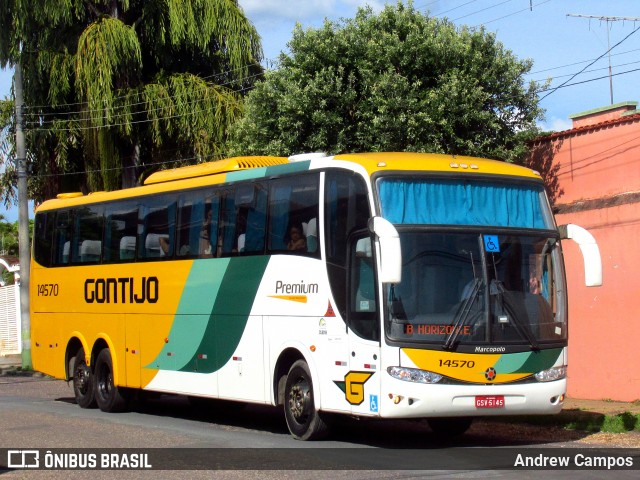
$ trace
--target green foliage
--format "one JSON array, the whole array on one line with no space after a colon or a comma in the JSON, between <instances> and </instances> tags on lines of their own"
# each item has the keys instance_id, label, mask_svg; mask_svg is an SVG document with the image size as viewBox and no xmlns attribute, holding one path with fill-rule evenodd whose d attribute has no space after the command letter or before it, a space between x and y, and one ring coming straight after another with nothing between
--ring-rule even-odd
<instances>
[{"instance_id":1,"label":"green foliage","mask_svg":"<svg viewBox=\"0 0 640 480\"><path fill-rule=\"evenodd\" d=\"M512 423L526 423L534 425L553 426L558 426L570 430L575 430L589 432L622 433L634 431L640 431L640 414L627 412L616 414L605 414L575 409L567 409L556 415L540 415L506 416L491 420Z\"/></svg>"},{"instance_id":2,"label":"green foliage","mask_svg":"<svg viewBox=\"0 0 640 480\"><path fill-rule=\"evenodd\" d=\"M18 222L8 223L4 216L0 214L0 255L6 256L19 257L19 237ZM0 273L2 281L5 285L13 284L15 280L14 275L2 267L2 271ZM30 221L29 237L32 238L33 230L33 221Z\"/></svg>"},{"instance_id":3,"label":"green foliage","mask_svg":"<svg viewBox=\"0 0 640 480\"><path fill-rule=\"evenodd\" d=\"M526 149L525 140L535 132L535 121L541 116L534 84L526 86L522 76L531 69L531 62L519 60L488 32L466 28L458 29L448 21L429 17L400 2L375 15L369 8L359 10L355 18L336 23L325 21L323 28L305 30L298 25L289 44L290 54L281 54L279 68L268 75L247 97L244 117L234 128L230 149L233 154L268 154L281 155L320 150L332 153L355 151L422 151L477 155L511 161L522 156Z\"/></svg>"},{"instance_id":4,"label":"green foliage","mask_svg":"<svg viewBox=\"0 0 640 480\"><path fill-rule=\"evenodd\" d=\"M0 66L12 66L20 62L24 77L25 127L30 175L30 197L40 201L63 191L109 190L136 185L151 170L215 158L222 150L230 125L241 113L241 96L235 92L251 87L263 72L259 65L262 55L258 34L235 0L44 0L38 2L7 0L0 3ZM5 163L13 146L13 115L4 116L4 106L0 113L0 128L8 142L1 151ZM10 168L0 179L0 188L5 202L13 201L14 172Z\"/></svg>"},{"instance_id":5,"label":"green foliage","mask_svg":"<svg viewBox=\"0 0 640 480\"><path fill-rule=\"evenodd\" d=\"M4 217L0 214L0 255L19 256L18 237L18 222L10 223L5 221Z\"/></svg>"}]
</instances>

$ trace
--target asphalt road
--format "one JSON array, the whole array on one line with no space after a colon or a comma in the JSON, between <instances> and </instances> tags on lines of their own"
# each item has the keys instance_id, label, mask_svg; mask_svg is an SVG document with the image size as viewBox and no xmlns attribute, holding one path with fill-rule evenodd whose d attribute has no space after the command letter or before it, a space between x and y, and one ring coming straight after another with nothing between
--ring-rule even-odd
<instances>
[{"instance_id":1,"label":"asphalt road","mask_svg":"<svg viewBox=\"0 0 640 480\"><path fill-rule=\"evenodd\" d=\"M486 452L480 447L491 447L490 452L536 452L540 449L556 452L577 452L594 448L593 444L583 443L586 434L557 428L484 421L477 421L464 436L452 440L444 439L432 433L423 421L359 421L343 417L329 440L318 442L299 442L289 436L281 410L268 406L247 406L240 408L213 402L205 408L194 409L184 396L163 396L138 400L130 413L109 414L93 409L82 409L75 404L72 387L64 382L42 377L0 376L0 449L49 449L66 452L99 452L108 449L131 449L136 452L146 449L171 449L155 451L157 461L166 460L157 456L157 451L166 452L166 456L175 455L175 447L194 454L206 452L234 465L228 452L261 452L260 468L255 470L219 470L215 472L216 478L404 478L440 477L486 478L488 472L474 468L473 463L461 465L460 471L440 470L390 470L381 463L393 448L395 460L410 452L450 458ZM609 471L586 469L580 471L542 472L531 469L521 469L516 474L521 478L537 478L542 473L558 478L574 478L577 473L583 478L637 478L637 470ZM316 470L315 463L319 457L331 462L345 452L360 452L364 463L370 461L375 470ZM4 474L1 478L86 478L87 471L28 471L17 469ZM151 478L155 471L111 471L91 471L91 478ZM170 473L173 478L210 478L212 472L177 470ZM280 462L291 469L292 458L299 458L297 471L276 471ZM515 472L507 470L491 471L492 478L512 478ZM270 456L264 468L264 455ZM640 456L633 461L640 463Z\"/></svg>"}]
</instances>

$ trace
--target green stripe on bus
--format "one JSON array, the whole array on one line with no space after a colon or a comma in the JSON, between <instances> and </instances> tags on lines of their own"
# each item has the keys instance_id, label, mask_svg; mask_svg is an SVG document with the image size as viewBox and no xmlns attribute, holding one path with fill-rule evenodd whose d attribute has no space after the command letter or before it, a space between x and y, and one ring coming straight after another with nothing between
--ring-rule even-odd
<instances>
[{"instance_id":1,"label":"green stripe on bus","mask_svg":"<svg viewBox=\"0 0 640 480\"><path fill-rule=\"evenodd\" d=\"M231 172L227 174L225 181L229 182L268 177L278 175L307 171L310 165L310 161L301 161L292 163L260 168Z\"/></svg>"},{"instance_id":2,"label":"green stripe on bus","mask_svg":"<svg viewBox=\"0 0 640 480\"><path fill-rule=\"evenodd\" d=\"M556 348L531 352L527 352L511 354L503 354L496 363L495 368L499 373L535 373L552 367L562 353L563 348Z\"/></svg>"},{"instance_id":3,"label":"green stripe on bus","mask_svg":"<svg viewBox=\"0 0 640 480\"><path fill-rule=\"evenodd\" d=\"M194 260L188 277L168 337L169 342L165 344L158 356L147 368L157 368L165 370L179 370L184 367L197 355L197 351L210 319L210 314L213 310L215 300L230 260L228 257L221 259Z\"/></svg>"},{"instance_id":4,"label":"green stripe on bus","mask_svg":"<svg viewBox=\"0 0 640 480\"><path fill-rule=\"evenodd\" d=\"M230 259L216 296L212 312L205 330L197 349L190 361L178 370L185 371L196 371L200 373L209 373L217 371L229 361L241 340L259 287L265 272L270 257L266 256L236 257Z\"/></svg>"}]
</instances>

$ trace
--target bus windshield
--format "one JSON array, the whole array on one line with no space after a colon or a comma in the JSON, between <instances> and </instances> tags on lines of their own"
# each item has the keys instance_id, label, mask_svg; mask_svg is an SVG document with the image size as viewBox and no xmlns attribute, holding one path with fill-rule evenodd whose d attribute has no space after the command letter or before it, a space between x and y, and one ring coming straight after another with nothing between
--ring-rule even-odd
<instances>
[{"instance_id":1,"label":"bus windshield","mask_svg":"<svg viewBox=\"0 0 640 480\"><path fill-rule=\"evenodd\" d=\"M559 245L556 238L542 235L490 234L479 232L451 233L403 230L400 234L403 256L402 281L388 287L388 312L387 333L390 340L435 343L449 350L464 344L511 344L536 349L543 343L564 342L567 334L562 271L559 267Z\"/></svg>"},{"instance_id":2,"label":"bus windshield","mask_svg":"<svg viewBox=\"0 0 640 480\"><path fill-rule=\"evenodd\" d=\"M480 344L511 345L536 350L543 344L559 344L567 341L565 289L558 238L553 226L553 220L541 185L465 180L381 178L377 183L382 215L396 225L400 236L403 261L401 282L387 287L387 313L386 332L389 339L400 342L434 344L452 350L466 345L473 350ZM428 205L438 205L431 210Z\"/></svg>"}]
</instances>

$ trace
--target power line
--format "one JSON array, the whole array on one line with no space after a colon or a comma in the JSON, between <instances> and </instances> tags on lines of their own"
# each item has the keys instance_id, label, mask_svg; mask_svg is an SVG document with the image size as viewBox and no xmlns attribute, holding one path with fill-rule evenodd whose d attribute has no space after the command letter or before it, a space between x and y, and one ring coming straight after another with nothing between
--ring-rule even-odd
<instances>
[{"instance_id":1,"label":"power line","mask_svg":"<svg viewBox=\"0 0 640 480\"><path fill-rule=\"evenodd\" d=\"M245 70L255 65L254 63L249 63L231 70L200 77L194 73L193 75L205 81L214 78L223 77L232 74L236 72ZM56 108L70 107L87 104L85 102L75 102L73 103L65 103L54 106ZM33 106L25 106L26 109L32 109L51 108L53 105L37 105ZM237 82L239 83L244 81L257 75L252 75L248 77L243 77L236 80L231 80L225 83L225 84ZM114 100L119 99L124 99L137 94L130 93L114 97Z\"/></svg>"},{"instance_id":2,"label":"power line","mask_svg":"<svg viewBox=\"0 0 640 480\"><path fill-rule=\"evenodd\" d=\"M640 21L640 17L624 17L604 16L600 16L577 14L567 14L568 17L572 17L585 18L590 20L592 19L596 19L607 22L607 45L608 49L606 53L608 54L609 68L610 101L612 105L614 103L613 96L613 86L612 75L611 58L610 51L611 53L610 43L609 22L618 21L634 21L632 22Z\"/></svg>"},{"instance_id":3,"label":"power line","mask_svg":"<svg viewBox=\"0 0 640 480\"><path fill-rule=\"evenodd\" d=\"M530 6L531 7L522 9L495 19L485 22L475 27L483 26L515 15L528 11L532 11L533 7L537 7L541 5L545 4L551 1L552 0L545 0L533 5L535 4L530 4Z\"/></svg>"},{"instance_id":4,"label":"power line","mask_svg":"<svg viewBox=\"0 0 640 480\"><path fill-rule=\"evenodd\" d=\"M77 116L94 112L99 112L104 111L101 109L87 109L83 110L78 110L70 112L48 112L30 114L41 118L41 120L27 122L28 124L40 126L27 129L33 131L45 130L46 124L53 124L58 118L51 120L46 120L46 116ZM104 125L101 127L96 126L84 127L80 127L76 129L55 129L59 131L81 130L95 128L107 128L115 126L121 126L129 124L134 124L179 117L180 115L170 115L157 118L140 121L119 123ZM96 120L101 120L125 118L130 116L161 111L163 107L159 106L148 111L132 112L126 111L122 113L115 113L111 115L104 115ZM253 87L245 87L238 89L229 88L230 92L241 93ZM260 76L261 73L242 78L241 82ZM231 81L221 84L212 84L215 86L225 86L236 83L238 81ZM115 111L124 109L126 106L116 106L111 109ZM170 96L166 99L174 99L184 96L181 94ZM127 106L129 107L144 104L147 102L138 102ZM186 103L190 105L199 103L198 99ZM213 110L211 109L197 111L199 113ZM126 98L124 96L119 98Z\"/></svg>"},{"instance_id":5,"label":"power line","mask_svg":"<svg viewBox=\"0 0 640 480\"><path fill-rule=\"evenodd\" d=\"M583 64L590 62L594 59L588 59L590 60L585 60L568 64L548 68L527 73L526 75L535 75L550 71L556 70ZM640 49L635 49L626 51L611 55L614 57L619 56L640 51Z\"/></svg>"},{"instance_id":6,"label":"power line","mask_svg":"<svg viewBox=\"0 0 640 480\"><path fill-rule=\"evenodd\" d=\"M614 67L625 67L636 64L640 63L640 61L630 62L614 65ZM589 70L586 70L582 73L590 73L597 72L603 70L607 70L607 67L598 68ZM570 77L573 74L568 74L564 75L559 75L552 78L551 80L558 80L562 78ZM537 83L543 82L548 79L540 79L538 80L531 80Z\"/></svg>"},{"instance_id":7,"label":"power line","mask_svg":"<svg viewBox=\"0 0 640 480\"><path fill-rule=\"evenodd\" d=\"M507 3L509 3L513 0L505 0L501 2L479 10L462 16L454 19L451 21L455 22L464 18L492 9Z\"/></svg>"},{"instance_id":8,"label":"power line","mask_svg":"<svg viewBox=\"0 0 640 480\"><path fill-rule=\"evenodd\" d=\"M585 71L588 68L594 64L606 55L612 50L625 41L631 36L639 30L640 30L640 27L638 27L620 41L610 48L605 52L590 63L581 70L573 75L567 80L557 87L556 87L539 100L540 101L544 100L548 96L555 92L555 91L569 83L574 78Z\"/></svg>"},{"instance_id":9,"label":"power line","mask_svg":"<svg viewBox=\"0 0 640 480\"><path fill-rule=\"evenodd\" d=\"M609 75L594 78L568 84L566 82L561 85L557 87L539 90L535 93L543 93L549 91L552 93L557 89L569 87L583 84L604 79L609 78ZM613 76L618 76L636 72L640 71L640 67L639 68L626 71L613 74ZM540 101L544 99L549 95L545 95Z\"/></svg>"}]
</instances>

